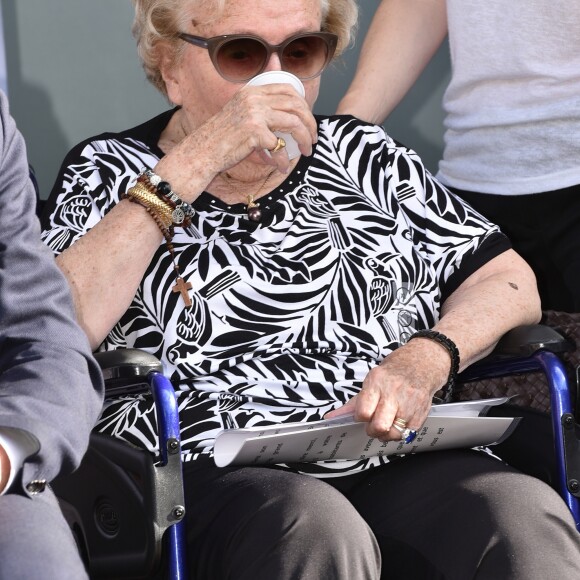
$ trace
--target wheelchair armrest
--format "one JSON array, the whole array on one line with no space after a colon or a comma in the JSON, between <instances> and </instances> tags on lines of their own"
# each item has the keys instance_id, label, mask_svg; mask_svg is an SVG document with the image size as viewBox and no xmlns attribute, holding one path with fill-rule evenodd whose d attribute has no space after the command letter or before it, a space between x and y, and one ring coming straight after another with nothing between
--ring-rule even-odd
<instances>
[{"instance_id":1,"label":"wheelchair armrest","mask_svg":"<svg viewBox=\"0 0 580 580\"><path fill-rule=\"evenodd\" d=\"M517 327L509 331L501 338L493 351L489 356L492 357L511 357L515 356L522 357L530 356L539 350L546 350L556 354L573 351L575 347L574 343L569 339L564 336L554 328L540 324L526 325Z\"/></svg>"},{"instance_id":2,"label":"wheelchair armrest","mask_svg":"<svg viewBox=\"0 0 580 580\"><path fill-rule=\"evenodd\" d=\"M509 331L500 339L492 352L487 356L471 365L458 376L458 383L465 383L477 380L502 376L535 370L540 370L539 365L532 361L531 357L540 351L548 351L556 355L560 355L575 350L575 343L552 327L540 324L519 326Z\"/></svg>"},{"instance_id":3,"label":"wheelchair armrest","mask_svg":"<svg viewBox=\"0 0 580 580\"><path fill-rule=\"evenodd\" d=\"M153 355L138 349L119 349L110 351L96 352L94 356L102 370L105 381L105 389L107 397L148 392L149 386L146 379L148 374L152 371L163 372L162 363Z\"/></svg>"}]
</instances>

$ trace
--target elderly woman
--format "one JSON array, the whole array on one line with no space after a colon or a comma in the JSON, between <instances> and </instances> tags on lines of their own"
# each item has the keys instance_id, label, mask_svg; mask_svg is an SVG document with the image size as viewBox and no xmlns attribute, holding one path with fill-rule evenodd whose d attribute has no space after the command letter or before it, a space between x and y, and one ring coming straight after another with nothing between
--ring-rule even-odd
<instances>
[{"instance_id":1,"label":"elderly woman","mask_svg":"<svg viewBox=\"0 0 580 580\"><path fill-rule=\"evenodd\" d=\"M369 436L398 440L402 426L417 429L427 416L434 393L453 380L460 359L463 368L487 353L507 329L539 320L540 312L534 277L497 228L447 192L426 171L416 155L387 136L381 128L350 117L315 118L312 113L324 67L348 44L357 13L354 0L136 0L134 31L147 76L175 107L136 128L87 140L71 150L51 195L44 235L73 289L79 318L95 348L139 347L160 356L176 387L180 403L192 573L196 578L311 579L424 578L517 578L576 577L580 572L578 539L565 505L550 488L480 451L464 450L415 455L390 462L384 458L288 466L217 468L212 460L213 438L221 428L318 419L350 411L367 423ZM99 424L102 431L155 448L155 428L149 399L111 400ZM245 86L248 79L270 70L286 70L303 80L304 99L289 85ZM277 132L291 134L301 153L292 159Z\"/></svg>"}]
</instances>

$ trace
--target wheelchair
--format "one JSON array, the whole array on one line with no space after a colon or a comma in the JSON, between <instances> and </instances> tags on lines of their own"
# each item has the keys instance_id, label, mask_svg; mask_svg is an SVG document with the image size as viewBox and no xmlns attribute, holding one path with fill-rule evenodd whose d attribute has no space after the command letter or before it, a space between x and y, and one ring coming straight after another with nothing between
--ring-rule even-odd
<instances>
[{"instance_id":1,"label":"wheelchair","mask_svg":"<svg viewBox=\"0 0 580 580\"><path fill-rule=\"evenodd\" d=\"M160 457L156 457L125 442L93 433L90 447L79 469L71 475L58 478L52 483L76 538L91 578L157 578L180 580L187 577L184 519L185 512L180 455L179 419L173 386L164 375L161 363L153 356L135 349L96 353L106 380L107 396L151 392L155 402L158 424ZM502 377L541 372L545 377L549 391L550 411L556 456L556 487L571 512L580 532L580 440L577 435L573 401L576 397L561 357L576 347L571 341L551 327L539 325L517 327L503 337L492 354L467 369L459 376L458 391L472 382L485 378Z\"/></svg>"},{"instance_id":2,"label":"wheelchair","mask_svg":"<svg viewBox=\"0 0 580 580\"><path fill-rule=\"evenodd\" d=\"M179 580L186 578L184 516L185 512L182 476L179 417L174 387L164 375L161 363L153 356L143 351L134 349L122 349L94 354L103 371L107 397L148 393L152 395L156 411L159 447L159 457L154 457L147 451L115 438L97 433L91 435L89 447L79 468L70 475L59 477L52 482L52 487L58 498L91 578L124 579L153 578ZM163 562L166 570L160 569Z\"/></svg>"}]
</instances>

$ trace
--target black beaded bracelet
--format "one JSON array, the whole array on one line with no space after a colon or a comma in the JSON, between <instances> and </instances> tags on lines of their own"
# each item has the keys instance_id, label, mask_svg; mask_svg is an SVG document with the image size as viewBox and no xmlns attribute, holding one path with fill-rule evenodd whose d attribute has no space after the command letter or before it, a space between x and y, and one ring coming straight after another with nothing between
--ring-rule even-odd
<instances>
[{"instance_id":1,"label":"black beaded bracelet","mask_svg":"<svg viewBox=\"0 0 580 580\"><path fill-rule=\"evenodd\" d=\"M173 218L175 225L189 225L190 221L195 216L195 211L192 206L181 199L172 189L169 183L163 180L149 168L143 168L140 174L155 188L159 197L174 204Z\"/></svg>"},{"instance_id":2,"label":"black beaded bracelet","mask_svg":"<svg viewBox=\"0 0 580 580\"><path fill-rule=\"evenodd\" d=\"M437 342L446 348L451 358L451 366L448 378L446 383L442 388L442 398L444 402L449 402L451 399L457 375L459 371L460 361L460 356L458 348L454 342L442 333L432 330L421 330L414 333L408 340L412 340L414 338L426 338Z\"/></svg>"}]
</instances>

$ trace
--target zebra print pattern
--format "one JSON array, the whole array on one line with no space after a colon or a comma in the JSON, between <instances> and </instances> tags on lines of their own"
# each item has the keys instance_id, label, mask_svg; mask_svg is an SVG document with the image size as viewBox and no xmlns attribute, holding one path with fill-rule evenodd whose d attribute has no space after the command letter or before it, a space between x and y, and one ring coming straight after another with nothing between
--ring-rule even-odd
<instances>
[{"instance_id":1,"label":"zebra print pattern","mask_svg":"<svg viewBox=\"0 0 580 580\"><path fill-rule=\"evenodd\" d=\"M263 220L258 224L247 220L244 205L229 206L205 192L194 203L196 214L190 229L177 231L173 244L183 277L193 285L191 309L170 289L175 281L170 257L163 244L148 268L132 304L102 345L102 350L136 346L160 357L178 392L185 460L211 456L214 435L222 428L264 425L279 422L316 420L357 393L367 372L414 332L435 324L443 296L440 288L456 286L471 273L469 262L483 263L508 247L504 244L480 247L485 240L500 236L497 229L435 182L415 153L394 142L379 126L367 125L351 117L319 118L319 139L311 158L303 157L283 184L261 200ZM143 166L154 167L158 159L157 138L172 111L137 129L84 142L68 155L52 195L54 210L42 238L58 254L95 225L119 199ZM139 396L109 401L98 426L103 431L156 450L155 421L150 400ZM321 475L329 469L344 471L363 469L383 458L353 462L328 462L302 469Z\"/></svg>"}]
</instances>

